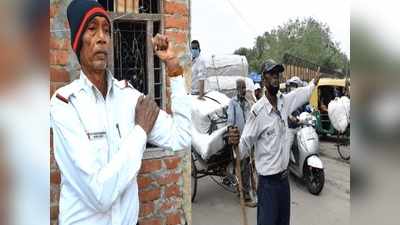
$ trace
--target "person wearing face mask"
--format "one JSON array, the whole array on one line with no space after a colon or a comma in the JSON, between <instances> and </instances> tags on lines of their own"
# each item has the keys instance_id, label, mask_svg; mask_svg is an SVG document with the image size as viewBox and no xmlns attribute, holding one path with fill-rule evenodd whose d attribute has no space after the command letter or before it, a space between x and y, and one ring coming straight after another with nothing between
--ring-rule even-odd
<instances>
[{"instance_id":1,"label":"person wearing face mask","mask_svg":"<svg viewBox=\"0 0 400 225\"><path fill-rule=\"evenodd\" d=\"M192 82L191 89L192 95L198 95L198 98L204 100L204 95L205 93L204 88L206 76L206 65L200 54L201 50L200 48L200 44L198 40L193 40L191 43L192 65Z\"/></svg>"},{"instance_id":2,"label":"person wearing face mask","mask_svg":"<svg viewBox=\"0 0 400 225\"><path fill-rule=\"evenodd\" d=\"M267 60L261 67L263 85L266 89L265 94L261 99L254 104L250 112L241 136L238 129L228 129L228 142L231 144L239 144L240 157L246 157L249 153L253 145L255 146L255 165L258 175L258 183L257 196L258 202L257 207L257 225L286 225L290 224L290 191L287 168L289 163L290 145L287 139L288 133L288 123L287 119L290 114L309 100L312 92L319 80L319 74L305 87L298 88L290 93L284 95L279 92L279 79L284 69L283 65L275 63L273 60Z\"/></svg>"}]
</instances>

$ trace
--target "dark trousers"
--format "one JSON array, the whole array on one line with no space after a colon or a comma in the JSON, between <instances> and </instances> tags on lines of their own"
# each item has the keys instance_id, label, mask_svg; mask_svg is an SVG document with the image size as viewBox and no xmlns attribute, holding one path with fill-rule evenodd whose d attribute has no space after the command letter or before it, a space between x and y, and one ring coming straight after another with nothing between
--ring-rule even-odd
<instances>
[{"instance_id":1,"label":"dark trousers","mask_svg":"<svg viewBox=\"0 0 400 225\"><path fill-rule=\"evenodd\" d=\"M290 225L290 188L287 174L283 177L281 173L277 175L267 176L259 176L259 184L257 192L258 197L257 216L257 225Z\"/></svg>"}]
</instances>

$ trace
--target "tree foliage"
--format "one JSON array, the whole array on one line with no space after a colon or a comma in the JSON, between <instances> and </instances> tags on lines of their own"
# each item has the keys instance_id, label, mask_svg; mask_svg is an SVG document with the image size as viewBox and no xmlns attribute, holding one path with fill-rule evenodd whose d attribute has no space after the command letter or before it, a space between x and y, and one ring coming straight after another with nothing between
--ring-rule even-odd
<instances>
[{"instance_id":1,"label":"tree foliage","mask_svg":"<svg viewBox=\"0 0 400 225\"><path fill-rule=\"evenodd\" d=\"M233 53L246 56L248 60L250 70L259 72L261 63L270 58L274 59L275 61L282 62L285 53L304 59L310 62L315 63L327 69L334 70L348 71L350 63L347 55L342 52L339 47L339 44L333 41L331 36L331 32L328 25L320 22L310 17L311 18L290 20L286 23L270 31L265 32L263 35L256 37L254 46L251 48L247 48L241 47Z\"/></svg>"}]
</instances>

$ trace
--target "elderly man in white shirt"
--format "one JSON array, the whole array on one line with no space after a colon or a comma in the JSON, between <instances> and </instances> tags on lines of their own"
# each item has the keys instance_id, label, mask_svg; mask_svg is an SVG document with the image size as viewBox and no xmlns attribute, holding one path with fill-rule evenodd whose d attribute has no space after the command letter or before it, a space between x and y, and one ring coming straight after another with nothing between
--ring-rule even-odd
<instances>
[{"instance_id":1,"label":"elderly man in white shirt","mask_svg":"<svg viewBox=\"0 0 400 225\"><path fill-rule=\"evenodd\" d=\"M54 137L54 155L61 173L61 187L59 211L59 224L102 225L136 225L138 220L139 208L137 177L147 142L172 150L180 150L188 147L191 143L190 128L190 101L185 89L181 66L166 36L158 35L152 40L156 55L166 64L166 71L171 80L172 116L159 109L154 100L142 94L125 81L117 81L107 69L109 51L111 46L110 21L106 12L95 0L74 0L68 7L67 14L71 29L71 44L78 57L81 67L80 78L56 91L51 100L51 120Z\"/></svg>"},{"instance_id":2,"label":"elderly man in white shirt","mask_svg":"<svg viewBox=\"0 0 400 225\"><path fill-rule=\"evenodd\" d=\"M265 95L253 105L252 109L241 136L240 137L238 129L229 129L228 135L230 144L239 144L239 148L241 153L241 157L245 157L249 152L252 146L255 145L255 166L259 176L258 195L257 225L290 225L290 191L287 167L288 169L290 150L290 144L287 139L288 135L288 123L287 119L290 114L299 107L308 101L314 88L319 80L319 75L305 87L299 88L283 96L279 91L279 78L284 69L283 65L275 63L273 60L267 60L262 66L261 70L264 87L266 87Z\"/></svg>"}]
</instances>

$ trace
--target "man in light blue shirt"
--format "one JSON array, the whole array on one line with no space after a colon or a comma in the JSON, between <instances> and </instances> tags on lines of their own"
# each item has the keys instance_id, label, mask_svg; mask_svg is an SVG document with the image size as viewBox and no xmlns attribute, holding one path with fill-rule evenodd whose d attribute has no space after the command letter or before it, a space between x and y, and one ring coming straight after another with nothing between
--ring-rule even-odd
<instances>
[{"instance_id":1,"label":"man in light blue shirt","mask_svg":"<svg viewBox=\"0 0 400 225\"><path fill-rule=\"evenodd\" d=\"M230 100L227 113L228 114L227 125L238 128L241 135L243 130L251 108L250 102L246 98L246 82L242 79L237 79L236 82L236 88L237 94ZM254 203L249 201L251 200L249 195L251 174L250 173L251 169L250 166L250 159L251 158L247 157L241 161L242 180L244 192L245 199L250 206L254 206Z\"/></svg>"},{"instance_id":2,"label":"man in light blue shirt","mask_svg":"<svg viewBox=\"0 0 400 225\"><path fill-rule=\"evenodd\" d=\"M312 92L319 80L319 74L305 87L298 88L284 95L279 92L279 79L284 69L283 65L275 63L273 60L267 60L261 67L262 78L265 89L266 87L265 95L253 105L241 137L237 129L229 129L228 139L230 144L239 144L239 148L242 157L246 157L253 145L255 148L255 164L258 175L258 181L257 200L258 198L257 221L258 225L290 225L290 189L287 170L289 162L290 150L290 144L288 140L288 116L299 107L308 101Z\"/></svg>"}]
</instances>

